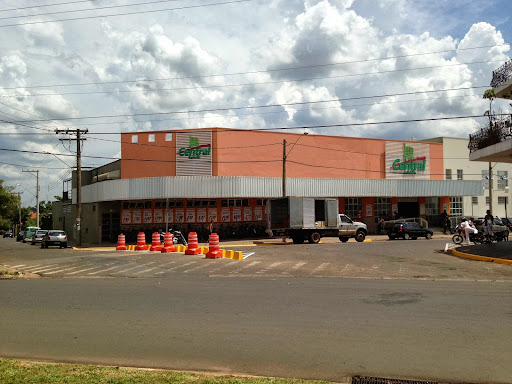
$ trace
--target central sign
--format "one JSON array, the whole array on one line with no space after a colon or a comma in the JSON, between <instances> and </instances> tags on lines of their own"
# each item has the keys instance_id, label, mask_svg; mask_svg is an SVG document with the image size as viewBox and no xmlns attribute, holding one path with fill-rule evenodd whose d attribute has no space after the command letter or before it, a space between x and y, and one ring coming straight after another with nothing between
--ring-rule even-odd
<instances>
[{"instance_id":1,"label":"central sign","mask_svg":"<svg viewBox=\"0 0 512 384\"><path fill-rule=\"evenodd\" d=\"M391 167L394 170L398 170L403 171L404 174L416 174L417 171L425 171L426 161L426 156L414 157L414 149L404 143L403 144L403 161L396 159L393 163Z\"/></svg>"},{"instance_id":2,"label":"central sign","mask_svg":"<svg viewBox=\"0 0 512 384\"><path fill-rule=\"evenodd\" d=\"M184 147L180 148L178 152L179 156L185 156L191 159L197 159L201 158L201 155L211 155L211 144L207 144L199 145L199 138L195 137L189 136L189 148Z\"/></svg>"}]
</instances>

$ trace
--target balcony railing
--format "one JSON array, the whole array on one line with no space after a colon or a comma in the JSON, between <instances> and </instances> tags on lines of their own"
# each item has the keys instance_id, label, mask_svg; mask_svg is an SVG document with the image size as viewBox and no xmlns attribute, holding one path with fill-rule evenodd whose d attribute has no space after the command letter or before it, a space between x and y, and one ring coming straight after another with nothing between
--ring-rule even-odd
<instances>
[{"instance_id":1,"label":"balcony railing","mask_svg":"<svg viewBox=\"0 0 512 384\"><path fill-rule=\"evenodd\" d=\"M468 147L471 153L477 150L485 148L498 143L512 138L512 115L505 117L498 121L492 121L489 127L483 128L481 130L470 135Z\"/></svg>"},{"instance_id":2,"label":"balcony railing","mask_svg":"<svg viewBox=\"0 0 512 384\"><path fill-rule=\"evenodd\" d=\"M493 72L492 80L490 84L491 87L495 89L508 80L512 78L512 60L510 60L500 67L494 71Z\"/></svg>"}]
</instances>

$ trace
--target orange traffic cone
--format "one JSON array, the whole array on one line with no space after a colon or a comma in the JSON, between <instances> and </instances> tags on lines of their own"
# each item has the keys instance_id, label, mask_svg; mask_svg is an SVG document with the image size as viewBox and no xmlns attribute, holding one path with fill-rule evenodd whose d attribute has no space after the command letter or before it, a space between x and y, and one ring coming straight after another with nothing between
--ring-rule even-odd
<instances>
[{"instance_id":1,"label":"orange traffic cone","mask_svg":"<svg viewBox=\"0 0 512 384\"><path fill-rule=\"evenodd\" d=\"M220 246L219 237L216 233L212 233L209 238L209 250L207 254L206 253L206 258L213 258L211 259L221 258L222 256L220 249Z\"/></svg>"},{"instance_id":2,"label":"orange traffic cone","mask_svg":"<svg viewBox=\"0 0 512 384\"><path fill-rule=\"evenodd\" d=\"M186 255L196 255L201 253L201 252L200 248L199 250L197 233L195 232L190 232L188 236L188 246L186 251L185 252Z\"/></svg>"},{"instance_id":3,"label":"orange traffic cone","mask_svg":"<svg viewBox=\"0 0 512 384\"><path fill-rule=\"evenodd\" d=\"M125 236L124 234L120 234L119 236L118 234L118 240L116 250L127 250L126 244L125 241Z\"/></svg>"},{"instance_id":4,"label":"orange traffic cone","mask_svg":"<svg viewBox=\"0 0 512 384\"><path fill-rule=\"evenodd\" d=\"M169 232L168 232L164 234L164 243L161 253L168 253L175 252L176 250L174 246L173 239L173 235Z\"/></svg>"},{"instance_id":5,"label":"orange traffic cone","mask_svg":"<svg viewBox=\"0 0 512 384\"><path fill-rule=\"evenodd\" d=\"M160 242L160 234L159 232L155 232L152 234L152 238L151 251L161 251L163 247Z\"/></svg>"},{"instance_id":6,"label":"orange traffic cone","mask_svg":"<svg viewBox=\"0 0 512 384\"><path fill-rule=\"evenodd\" d=\"M145 236L144 232L139 232L137 236L137 245L135 248L136 251L147 250L148 248L146 244Z\"/></svg>"}]
</instances>

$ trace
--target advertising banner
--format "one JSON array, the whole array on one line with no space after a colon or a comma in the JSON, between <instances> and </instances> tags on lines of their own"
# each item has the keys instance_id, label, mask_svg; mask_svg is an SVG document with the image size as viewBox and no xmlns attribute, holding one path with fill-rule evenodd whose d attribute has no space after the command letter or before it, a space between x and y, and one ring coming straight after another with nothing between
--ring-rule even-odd
<instances>
[{"instance_id":1,"label":"advertising banner","mask_svg":"<svg viewBox=\"0 0 512 384\"><path fill-rule=\"evenodd\" d=\"M216 222L218 221L217 214L217 208L209 208L208 211L208 222L212 222L210 221Z\"/></svg>"},{"instance_id":2,"label":"advertising banner","mask_svg":"<svg viewBox=\"0 0 512 384\"><path fill-rule=\"evenodd\" d=\"M242 214L241 207L234 207L233 210L233 221L236 222L241 222L242 220Z\"/></svg>"},{"instance_id":3,"label":"advertising banner","mask_svg":"<svg viewBox=\"0 0 512 384\"><path fill-rule=\"evenodd\" d=\"M168 209L167 214L167 218L166 222L169 223L174 223L174 210L172 209Z\"/></svg>"},{"instance_id":4,"label":"advertising banner","mask_svg":"<svg viewBox=\"0 0 512 384\"><path fill-rule=\"evenodd\" d=\"M244 207L244 221L252 221L252 211L251 207Z\"/></svg>"},{"instance_id":5,"label":"advertising banner","mask_svg":"<svg viewBox=\"0 0 512 384\"><path fill-rule=\"evenodd\" d=\"M196 220L196 212L194 208L188 208L186 211L186 222L189 223L194 223Z\"/></svg>"},{"instance_id":6,"label":"advertising banner","mask_svg":"<svg viewBox=\"0 0 512 384\"><path fill-rule=\"evenodd\" d=\"M154 212L154 223L163 223L163 210L161 209L155 209Z\"/></svg>"},{"instance_id":7,"label":"advertising banner","mask_svg":"<svg viewBox=\"0 0 512 384\"><path fill-rule=\"evenodd\" d=\"M175 222L178 223L183 223L185 218L184 215L184 209L182 208L177 208L175 212Z\"/></svg>"},{"instance_id":8,"label":"advertising banner","mask_svg":"<svg viewBox=\"0 0 512 384\"><path fill-rule=\"evenodd\" d=\"M206 208L200 208L202 209L197 209L197 222L201 223L205 223L207 219Z\"/></svg>"},{"instance_id":9,"label":"advertising banner","mask_svg":"<svg viewBox=\"0 0 512 384\"><path fill-rule=\"evenodd\" d=\"M426 180L430 179L430 148L429 144L413 142L396 142L386 141L385 148L385 157L386 179L417 179Z\"/></svg>"},{"instance_id":10,"label":"advertising banner","mask_svg":"<svg viewBox=\"0 0 512 384\"><path fill-rule=\"evenodd\" d=\"M143 212L143 220L144 224L151 224L153 221L153 213L151 209L145 209Z\"/></svg>"},{"instance_id":11,"label":"advertising banner","mask_svg":"<svg viewBox=\"0 0 512 384\"><path fill-rule=\"evenodd\" d=\"M230 222L231 217L229 208L222 208L221 219L222 222Z\"/></svg>"},{"instance_id":12,"label":"advertising banner","mask_svg":"<svg viewBox=\"0 0 512 384\"><path fill-rule=\"evenodd\" d=\"M141 210L133 210L132 213L132 223L135 224L141 224L142 222L142 214Z\"/></svg>"},{"instance_id":13,"label":"advertising banner","mask_svg":"<svg viewBox=\"0 0 512 384\"><path fill-rule=\"evenodd\" d=\"M131 210L123 210L122 215L122 224L130 224L132 223Z\"/></svg>"},{"instance_id":14,"label":"advertising banner","mask_svg":"<svg viewBox=\"0 0 512 384\"><path fill-rule=\"evenodd\" d=\"M263 220L262 211L262 207L255 207L254 210L254 221L261 221Z\"/></svg>"}]
</instances>

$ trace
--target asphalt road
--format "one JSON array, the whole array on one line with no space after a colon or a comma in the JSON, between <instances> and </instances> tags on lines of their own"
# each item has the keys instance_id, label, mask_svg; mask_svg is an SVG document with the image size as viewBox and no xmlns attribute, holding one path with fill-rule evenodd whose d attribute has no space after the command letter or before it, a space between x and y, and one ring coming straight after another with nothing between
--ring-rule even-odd
<instances>
[{"instance_id":1,"label":"asphalt road","mask_svg":"<svg viewBox=\"0 0 512 384\"><path fill-rule=\"evenodd\" d=\"M0 356L55 361L64 361L319 379L342 381L346 376L359 375L451 381L511 383L512 267L457 258L442 252L447 240L387 241L362 243L241 247L237 245L248 257L243 260L208 260L201 256L165 255L150 253L58 250L44 250L4 238L0 243L0 263L43 278L0 281Z\"/></svg>"},{"instance_id":2,"label":"asphalt road","mask_svg":"<svg viewBox=\"0 0 512 384\"><path fill-rule=\"evenodd\" d=\"M350 375L361 375L453 381L509 383L512 376L512 335L511 328L512 310L511 283L465 282L402 280L279 278L211 278L200 276L179 275L171 279L48 279L0 281L0 355L6 357L194 370L288 377L341 380Z\"/></svg>"}]
</instances>

